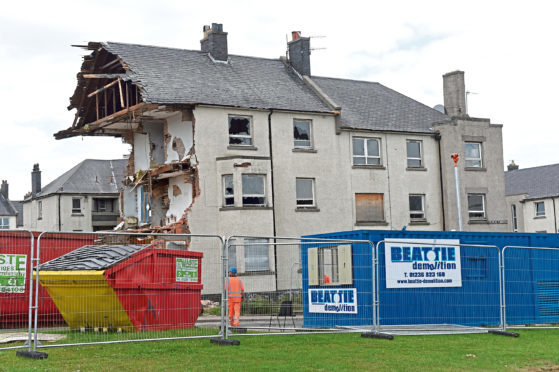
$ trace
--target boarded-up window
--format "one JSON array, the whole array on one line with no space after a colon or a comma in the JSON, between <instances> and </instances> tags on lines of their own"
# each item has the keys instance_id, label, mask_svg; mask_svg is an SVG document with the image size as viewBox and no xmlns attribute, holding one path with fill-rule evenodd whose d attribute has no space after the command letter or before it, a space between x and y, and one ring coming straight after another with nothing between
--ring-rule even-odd
<instances>
[{"instance_id":1,"label":"boarded-up window","mask_svg":"<svg viewBox=\"0 0 559 372\"><path fill-rule=\"evenodd\" d=\"M384 221L384 211L383 194L379 193L362 193L358 194L355 194L356 216L356 222L377 222Z\"/></svg>"}]
</instances>

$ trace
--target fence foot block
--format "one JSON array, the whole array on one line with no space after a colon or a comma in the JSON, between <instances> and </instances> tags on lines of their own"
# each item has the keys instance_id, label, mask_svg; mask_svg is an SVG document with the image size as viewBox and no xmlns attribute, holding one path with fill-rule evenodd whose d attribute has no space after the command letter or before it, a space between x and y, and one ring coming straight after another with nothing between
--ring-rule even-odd
<instances>
[{"instance_id":1,"label":"fence foot block","mask_svg":"<svg viewBox=\"0 0 559 372\"><path fill-rule=\"evenodd\" d=\"M391 340L395 337L393 335L385 333L377 332L365 332L361 334L361 337L365 338L369 338L386 339Z\"/></svg>"},{"instance_id":2,"label":"fence foot block","mask_svg":"<svg viewBox=\"0 0 559 372\"><path fill-rule=\"evenodd\" d=\"M240 345L240 341L238 340L227 339L217 338L211 338L210 341L210 343L216 344L222 346L236 346Z\"/></svg>"},{"instance_id":3,"label":"fence foot block","mask_svg":"<svg viewBox=\"0 0 559 372\"><path fill-rule=\"evenodd\" d=\"M499 330L488 330L488 333L500 335L511 337L519 337L519 334L514 332L510 332Z\"/></svg>"},{"instance_id":4,"label":"fence foot block","mask_svg":"<svg viewBox=\"0 0 559 372\"><path fill-rule=\"evenodd\" d=\"M22 350L18 350L16 353L17 356L35 360L42 359L46 359L48 356L48 354L44 352L32 351Z\"/></svg>"}]
</instances>

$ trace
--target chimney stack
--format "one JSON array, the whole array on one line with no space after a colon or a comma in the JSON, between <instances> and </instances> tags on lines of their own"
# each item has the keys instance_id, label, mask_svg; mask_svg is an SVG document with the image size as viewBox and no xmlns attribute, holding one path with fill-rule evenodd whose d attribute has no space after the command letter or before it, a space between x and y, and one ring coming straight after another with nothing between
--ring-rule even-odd
<instances>
[{"instance_id":1,"label":"chimney stack","mask_svg":"<svg viewBox=\"0 0 559 372\"><path fill-rule=\"evenodd\" d=\"M0 189L0 193L4 198L5 200L9 200L9 186L7 180L2 180L1 188Z\"/></svg>"},{"instance_id":2,"label":"chimney stack","mask_svg":"<svg viewBox=\"0 0 559 372\"><path fill-rule=\"evenodd\" d=\"M216 23L212 23L211 27L206 25L203 27L204 37L201 41L201 51L205 53L209 53L213 59L220 61L227 61L228 59L227 32L223 32L223 25Z\"/></svg>"},{"instance_id":3,"label":"chimney stack","mask_svg":"<svg viewBox=\"0 0 559 372\"><path fill-rule=\"evenodd\" d=\"M39 168L39 164L37 163L38 164L34 164L33 169L31 176L31 180L32 186L31 196L34 197L41 191L41 172Z\"/></svg>"},{"instance_id":4,"label":"chimney stack","mask_svg":"<svg viewBox=\"0 0 559 372\"><path fill-rule=\"evenodd\" d=\"M507 166L507 170L509 171L518 170L519 168L519 166L515 164L514 160L512 160L510 164Z\"/></svg>"},{"instance_id":5,"label":"chimney stack","mask_svg":"<svg viewBox=\"0 0 559 372\"><path fill-rule=\"evenodd\" d=\"M443 75L443 89L445 113L450 116L453 117L467 116L466 97L464 75L464 71L454 71Z\"/></svg>"},{"instance_id":6,"label":"chimney stack","mask_svg":"<svg viewBox=\"0 0 559 372\"><path fill-rule=\"evenodd\" d=\"M292 41L288 42L289 57L289 61L292 67L300 74L304 76L311 76L310 61L310 37L302 37L300 31L292 31Z\"/></svg>"}]
</instances>

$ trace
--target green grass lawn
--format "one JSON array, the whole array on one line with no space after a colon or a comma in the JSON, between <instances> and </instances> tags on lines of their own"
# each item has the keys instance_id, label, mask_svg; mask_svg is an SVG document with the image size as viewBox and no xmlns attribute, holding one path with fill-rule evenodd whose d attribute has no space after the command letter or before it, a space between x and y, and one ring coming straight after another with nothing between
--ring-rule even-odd
<instances>
[{"instance_id":1,"label":"green grass lawn","mask_svg":"<svg viewBox=\"0 0 559 372\"><path fill-rule=\"evenodd\" d=\"M247 371L268 370L341 371L370 370L399 371L516 370L545 371L559 370L559 330L521 330L519 338L513 338L488 334L421 336L400 336L390 340L363 338L358 334L335 334L231 337L241 341L240 346L218 346L205 339L165 341L39 349L50 354L46 360L30 360L18 357L15 350L0 351L0 371L147 371L182 370L197 371Z\"/></svg>"}]
</instances>

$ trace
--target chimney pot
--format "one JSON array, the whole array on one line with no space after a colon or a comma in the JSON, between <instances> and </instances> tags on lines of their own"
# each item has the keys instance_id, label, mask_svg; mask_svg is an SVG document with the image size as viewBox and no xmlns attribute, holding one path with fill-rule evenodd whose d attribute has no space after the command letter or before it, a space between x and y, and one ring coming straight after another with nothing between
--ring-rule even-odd
<instances>
[{"instance_id":1,"label":"chimney pot","mask_svg":"<svg viewBox=\"0 0 559 372\"><path fill-rule=\"evenodd\" d=\"M292 31L292 41L299 39L301 36L301 32L299 31Z\"/></svg>"},{"instance_id":2,"label":"chimney pot","mask_svg":"<svg viewBox=\"0 0 559 372\"><path fill-rule=\"evenodd\" d=\"M514 160L512 160L510 164L507 167L507 169L508 171L517 170L519 169L519 166L515 164Z\"/></svg>"}]
</instances>

